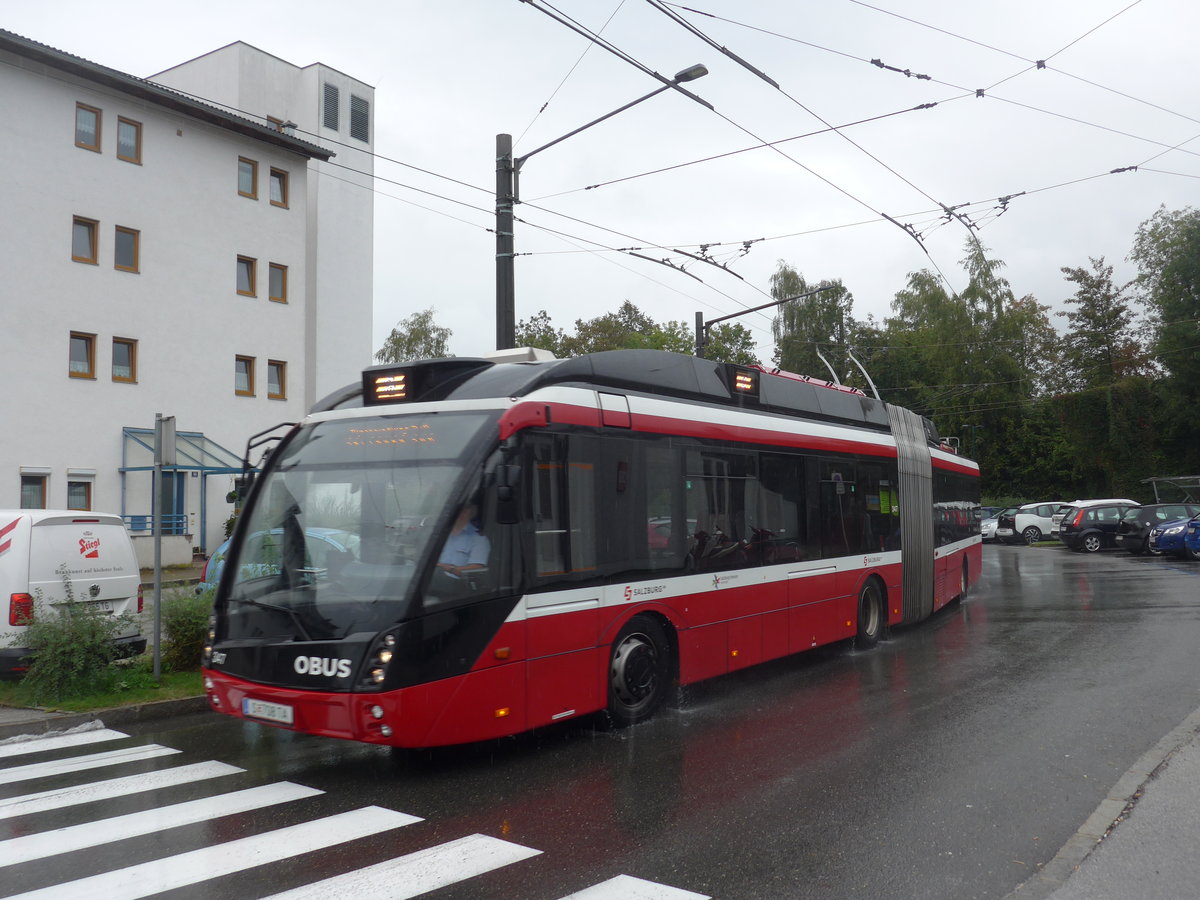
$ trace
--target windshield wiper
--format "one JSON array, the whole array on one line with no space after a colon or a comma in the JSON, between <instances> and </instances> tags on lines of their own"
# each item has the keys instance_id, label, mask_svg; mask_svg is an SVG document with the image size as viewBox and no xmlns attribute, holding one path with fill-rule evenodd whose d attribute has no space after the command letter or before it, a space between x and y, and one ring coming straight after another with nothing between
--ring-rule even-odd
<instances>
[{"instance_id":1,"label":"windshield wiper","mask_svg":"<svg viewBox=\"0 0 1200 900\"><path fill-rule=\"evenodd\" d=\"M235 597L229 597L226 602L244 604L284 613L289 616L304 640L310 642L314 640L297 612L292 608L274 604L265 603L261 601L247 598Z\"/></svg>"}]
</instances>

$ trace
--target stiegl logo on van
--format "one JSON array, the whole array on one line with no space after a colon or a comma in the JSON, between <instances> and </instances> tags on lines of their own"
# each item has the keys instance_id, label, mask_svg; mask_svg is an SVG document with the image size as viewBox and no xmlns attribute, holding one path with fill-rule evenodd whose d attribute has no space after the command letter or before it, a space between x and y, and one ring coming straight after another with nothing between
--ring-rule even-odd
<instances>
[{"instance_id":1,"label":"stiegl logo on van","mask_svg":"<svg viewBox=\"0 0 1200 900\"><path fill-rule=\"evenodd\" d=\"M90 532L84 532L84 536L79 539L79 551L82 557L90 559L95 559L99 558L100 538Z\"/></svg>"},{"instance_id":2,"label":"stiegl logo on van","mask_svg":"<svg viewBox=\"0 0 1200 900\"><path fill-rule=\"evenodd\" d=\"M302 656L296 658L294 662L294 669L298 674L305 675L346 678L351 675L352 659L335 659L312 656Z\"/></svg>"}]
</instances>

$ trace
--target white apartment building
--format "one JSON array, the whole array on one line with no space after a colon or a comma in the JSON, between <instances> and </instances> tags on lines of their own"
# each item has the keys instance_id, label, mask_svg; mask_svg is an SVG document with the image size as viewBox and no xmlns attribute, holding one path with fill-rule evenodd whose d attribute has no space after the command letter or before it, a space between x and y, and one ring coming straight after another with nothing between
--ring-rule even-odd
<instances>
[{"instance_id":1,"label":"white apartment building","mask_svg":"<svg viewBox=\"0 0 1200 900\"><path fill-rule=\"evenodd\" d=\"M168 516L169 563L195 546L211 551L220 543L232 506L226 499L247 438L278 423L298 421L320 397L356 379L371 359L373 193L369 190L369 141L349 152L331 128L327 149L300 131L323 107L327 82L366 102L368 129L371 90L320 65L301 69L239 43L164 74L194 73L185 94L0 30L0 122L9 152L0 182L0 450L0 508L39 507L101 510L124 514L137 541L146 534L152 506L151 450L156 412L176 418L177 466L167 471L160 507ZM318 170L335 154L360 158L343 169Z\"/></svg>"}]
</instances>

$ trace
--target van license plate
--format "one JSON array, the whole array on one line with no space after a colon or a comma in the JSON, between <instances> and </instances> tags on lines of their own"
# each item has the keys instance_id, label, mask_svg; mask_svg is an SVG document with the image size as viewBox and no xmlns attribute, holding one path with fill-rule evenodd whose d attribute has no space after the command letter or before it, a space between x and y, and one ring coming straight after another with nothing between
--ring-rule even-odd
<instances>
[{"instance_id":1,"label":"van license plate","mask_svg":"<svg viewBox=\"0 0 1200 900\"><path fill-rule=\"evenodd\" d=\"M294 712L292 706L247 698L243 698L243 714L248 717L257 718L289 725L294 724Z\"/></svg>"},{"instance_id":2,"label":"van license plate","mask_svg":"<svg viewBox=\"0 0 1200 900\"><path fill-rule=\"evenodd\" d=\"M112 601L104 600L98 600L96 601L90 601L88 606L97 611L103 613L113 613L113 605Z\"/></svg>"}]
</instances>

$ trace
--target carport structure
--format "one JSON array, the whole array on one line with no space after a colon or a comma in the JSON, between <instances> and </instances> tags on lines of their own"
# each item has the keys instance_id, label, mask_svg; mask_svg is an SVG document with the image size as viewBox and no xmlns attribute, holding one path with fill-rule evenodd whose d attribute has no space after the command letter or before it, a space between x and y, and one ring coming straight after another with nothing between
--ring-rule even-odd
<instances>
[{"instance_id":1,"label":"carport structure","mask_svg":"<svg viewBox=\"0 0 1200 900\"><path fill-rule=\"evenodd\" d=\"M188 474L199 479L198 497L200 516L198 536L201 552L207 553L206 541L208 510L207 478L214 475L236 475L242 472L242 462L239 456L201 433L177 431L175 437L175 465L164 466L163 495L160 502L153 497L155 436L154 428L127 427L122 430L121 499L121 513L130 531L148 533L152 530L152 511L157 508L162 514L163 534L185 534L187 529L187 483L191 480ZM137 491L137 497L150 497L149 512L130 512L138 507L130 502L131 486L128 475L144 472L150 486L148 491Z\"/></svg>"}]
</instances>

